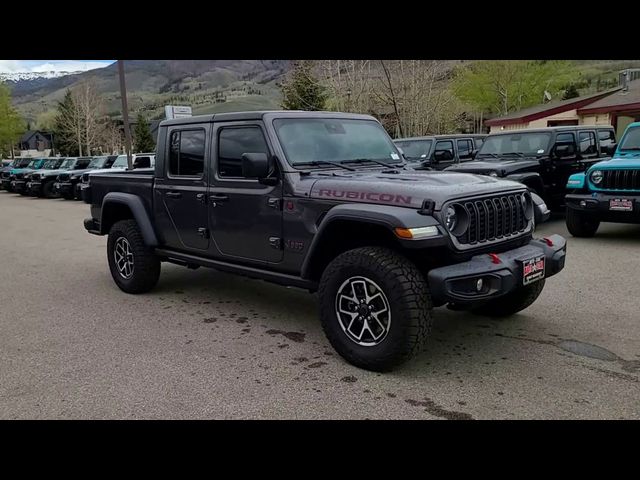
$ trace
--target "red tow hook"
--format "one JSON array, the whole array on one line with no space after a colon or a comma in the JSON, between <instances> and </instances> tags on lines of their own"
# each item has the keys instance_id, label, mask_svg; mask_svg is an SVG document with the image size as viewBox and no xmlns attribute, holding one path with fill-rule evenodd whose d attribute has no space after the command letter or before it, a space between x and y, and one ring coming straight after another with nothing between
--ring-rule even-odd
<instances>
[{"instance_id":1,"label":"red tow hook","mask_svg":"<svg viewBox=\"0 0 640 480\"><path fill-rule=\"evenodd\" d=\"M491 257L493 265L494 264L500 264L501 262L501 261L497 254L493 253L492 253L487 254Z\"/></svg>"},{"instance_id":2,"label":"red tow hook","mask_svg":"<svg viewBox=\"0 0 640 480\"><path fill-rule=\"evenodd\" d=\"M548 239L550 238L545 237L541 239L550 247L552 247L554 245L552 241L552 240Z\"/></svg>"}]
</instances>

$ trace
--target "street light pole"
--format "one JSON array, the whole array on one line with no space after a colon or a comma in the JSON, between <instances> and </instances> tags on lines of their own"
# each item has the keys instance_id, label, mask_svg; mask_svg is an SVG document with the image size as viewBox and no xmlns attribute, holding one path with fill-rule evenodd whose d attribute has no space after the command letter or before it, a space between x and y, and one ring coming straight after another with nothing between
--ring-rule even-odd
<instances>
[{"instance_id":1,"label":"street light pole","mask_svg":"<svg viewBox=\"0 0 640 480\"><path fill-rule=\"evenodd\" d=\"M124 65L122 60L117 60L118 66L120 85L120 89L122 104L122 108L125 136L125 145L127 157L128 170L132 170L133 168L131 150L131 135L129 122L127 100L124 70Z\"/></svg>"}]
</instances>

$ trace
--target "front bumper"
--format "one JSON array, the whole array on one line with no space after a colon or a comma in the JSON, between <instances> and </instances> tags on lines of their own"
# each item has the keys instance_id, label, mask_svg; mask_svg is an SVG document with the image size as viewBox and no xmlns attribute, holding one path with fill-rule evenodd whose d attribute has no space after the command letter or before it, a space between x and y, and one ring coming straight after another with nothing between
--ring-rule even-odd
<instances>
[{"instance_id":1,"label":"front bumper","mask_svg":"<svg viewBox=\"0 0 640 480\"><path fill-rule=\"evenodd\" d=\"M62 195L66 195L70 194L75 193L74 186L74 184L70 182L55 182L54 185L54 191L59 194Z\"/></svg>"},{"instance_id":2,"label":"front bumper","mask_svg":"<svg viewBox=\"0 0 640 480\"><path fill-rule=\"evenodd\" d=\"M625 193L607 194L598 192L590 194L567 194L565 200L568 208L584 212L601 221L626 222L635 223L640 221L640 193L635 192L629 193ZM631 211L610 210L610 200L625 199L633 202Z\"/></svg>"},{"instance_id":3,"label":"front bumper","mask_svg":"<svg viewBox=\"0 0 640 480\"><path fill-rule=\"evenodd\" d=\"M42 191L42 184L39 182L35 182L31 181L29 185L29 192L34 195L39 195Z\"/></svg>"},{"instance_id":4,"label":"front bumper","mask_svg":"<svg viewBox=\"0 0 640 480\"><path fill-rule=\"evenodd\" d=\"M468 306L480 305L488 300L502 296L523 287L523 272L522 261L542 256L545 258L545 266L544 279L554 275L564 268L566 252L566 239L559 235L552 235L544 239L536 239L524 246L498 254L495 258L500 260L496 262L491 255L485 254L474 256L468 261L434 269L428 273L428 282L430 287L432 300L435 306L451 303ZM478 279L483 279L483 287L479 293L475 287Z\"/></svg>"},{"instance_id":5,"label":"front bumper","mask_svg":"<svg viewBox=\"0 0 640 480\"><path fill-rule=\"evenodd\" d=\"M13 181L12 182L12 186L15 192L20 193L26 191L26 180L15 180Z\"/></svg>"},{"instance_id":6,"label":"front bumper","mask_svg":"<svg viewBox=\"0 0 640 480\"><path fill-rule=\"evenodd\" d=\"M84 183L80 185L80 197L85 203L90 204L91 204L91 189L90 184Z\"/></svg>"}]
</instances>

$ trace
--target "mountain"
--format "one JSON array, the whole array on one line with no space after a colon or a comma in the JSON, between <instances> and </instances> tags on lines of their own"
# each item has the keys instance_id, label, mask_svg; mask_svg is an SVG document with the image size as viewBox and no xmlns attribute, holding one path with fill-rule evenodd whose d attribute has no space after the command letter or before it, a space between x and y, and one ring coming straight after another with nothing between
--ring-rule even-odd
<instances>
[{"instance_id":1,"label":"mountain","mask_svg":"<svg viewBox=\"0 0 640 480\"><path fill-rule=\"evenodd\" d=\"M35 81L45 79L55 78L82 73L81 71L45 71L41 72L0 72L0 81L4 81L11 85L11 84L15 83Z\"/></svg>"},{"instance_id":2,"label":"mountain","mask_svg":"<svg viewBox=\"0 0 640 480\"><path fill-rule=\"evenodd\" d=\"M142 110L149 119L161 118L164 114L164 105L191 105L195 114L237 110L248 110L277 108L281 99L277 83L289 67L289 61L277 60L126 60L125 67L129 107L132 114ZM86 79L93 80L105 103L107 115L119 117L121 109L117 63L103 68L80 73L75 72L62 76L12 79L6 83L11 87L14 104L20 113L29 121L33 122L41 114L54 108L67 89Z\"/></svg>"}]
</instances>

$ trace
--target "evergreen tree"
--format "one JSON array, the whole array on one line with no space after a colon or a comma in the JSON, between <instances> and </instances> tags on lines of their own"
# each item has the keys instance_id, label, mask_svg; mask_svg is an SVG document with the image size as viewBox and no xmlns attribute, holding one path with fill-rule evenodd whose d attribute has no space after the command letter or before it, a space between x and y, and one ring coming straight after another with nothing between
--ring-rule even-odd
<instances>
[{"instance_id":1,"label":"evergreen tree","mask_svg":"<svg viewBox=\"0 0 640 480\"><path fill-rule=\"evenodd\" d=\"M76 106L71 91L67 90L62 101L58 102L57 109L57 114L54 120L54 128L53 128L55 147L56 151L62 155L67 156L77 156L79 151L78 149L77 132L71 127L75 123L76 111Z\"/></svg>"},{"instance_id":2,"label":"evergreen tree","mask_svg":"<svg viewBox=\"0 0 640 480\"><path fill-rule=\"evenodd\" d=\"M564 94L562 98L565 100L573 98L576 98L580 96L580 94L575 84L570 84L566 89Z\"/></svg>"},{"instance_id":3,"label":"evergreen tree","mask_svg":"<svg viewBox=\"0 0 640 480\"><path fill-rule=\"evenodd\" d=\"M10 89L0 82L0 152L4 158L11 155L12 149L16 144L22 134L25 130L25 124L11 103Z\"/></svg>"},{"instance_id":4,"label":"evergreen tree","mask_svg":"<svg viewBox=\"0 0 640 480\"><path fill-rule=\"evenodd\" d=\"M280 87L282 92L283 97L281 105L283 109L290 110L299 110L314 111L323 110L325 107L327 96L325 89L315 77L313 72L314 62L308 60L294 61L293 67Z\"/></svg>"},{"instance_id":5,"label":"evergreen tree","mask_svg":"<svg viewBox=\"0 0 640 480\"><path fill-rule=\"evenodd\" d=\"M133 135L134 139L134 152L140 153L147 152L151 152L155 150L155 144L150 129L149 124L143 115L140 112L137 117L137 121Z\"/></svg>"}]
</instances>

